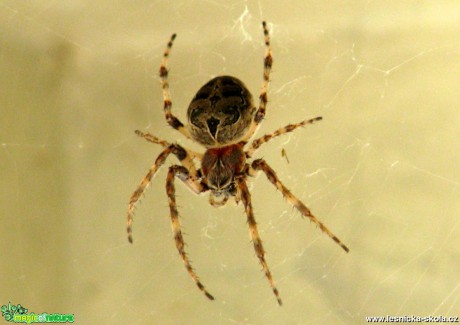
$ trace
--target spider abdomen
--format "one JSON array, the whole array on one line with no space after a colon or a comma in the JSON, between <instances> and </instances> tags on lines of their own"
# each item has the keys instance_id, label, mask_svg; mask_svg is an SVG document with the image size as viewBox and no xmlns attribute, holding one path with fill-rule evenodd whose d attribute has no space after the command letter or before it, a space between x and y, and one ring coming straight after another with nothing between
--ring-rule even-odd
<instances>
[{"instance_id":1,"label":"spider abdomen","mask_svg":"<svg viewBox=\"0 0 460 325\"><path fill-rule=\"evenodd\" d=\"M228 76L220 76L212 79L199 89L189 106L187 114L189 122L189 127L190 133L195 140L207 147L216 147L235 143L243 137L247 132L254 116L255 110L251 94L243 82L234 77Z\"/></svg>"},{"instance_id":2,"label":"spider abdomen","mask_svg":"<svg viewBox=\"0 0 460 325\"><path fill-rule=\"evenodd\" d=\"M241 172L245 165L246 158L241 144L235 144L233 145L208 149L205 153L202 160L202 168L203 176L205 177L209 187L218 191L222 191L226 188L233 182L234 176Z\"/></svg>"}]
</instances>

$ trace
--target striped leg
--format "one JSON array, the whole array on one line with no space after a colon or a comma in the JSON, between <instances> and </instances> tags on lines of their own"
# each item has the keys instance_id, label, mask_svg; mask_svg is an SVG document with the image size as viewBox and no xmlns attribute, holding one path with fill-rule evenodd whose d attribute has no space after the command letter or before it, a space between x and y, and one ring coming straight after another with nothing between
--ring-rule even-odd
<instances>
[{"instance_id":1,"label":"striped leg","mask_svg":"<svg viewBox=\"0 0 460 325\"><path fill-rule=\"evenodd\" d=\"M263 80L261 92L259 97L260 99L259 108L256 113L255 120L256 123L260 123L265 115L266 107L268 99L267 98L267 93L269 81L270 74L273 62L270 45L270 41L269 32L266 25L265 21L262 22L263 27L265 42L266 50L264 60L264 67Z\"/></svg>"},{"instance_id":2,"label":"striped leg","mask_svg":"<svg viewBox=\"0 0 460 325\"><path fill-rule=\"evenodd\" d=\"M241 141L248 141L253 135L256 131L259 125L262 121L265 115L268 98L267 95L270 74L273 62L271 50L270 45L270 38L269 33L266 22L264 20L262 23L264 35L265 47L266 47L264 59L264 68L263 79L260 96L259 97L259 107L250 126L249 130L245 136Z\"/></svg>"},{"instance_id":3,"label":"striped leg","mask_svg":"<svg viewBox=\"0 0 460 325\"><path fill-rule=\"evenodd\" d=\"M182 122L175 116L171 113L171 109L172 103L169 88L168 75L167 64L167 60L175 38L177 34L173 34L170 39L165 50L159 72L162 84L165 117L168 124L188 138L191 139L189 132Z\"/></svg>"},{"instance_id":4,"label":"striped leg","mask_svg":"<svg viewBox=\"0 0 460 325\"><path fill-rule=\"evenodd\" d=\"M302 122L294 124L290 124L271 133L263 136L257 139L253 140L250 146L246 152L246 158L250 158L261 145L278 136L287 133L291 132L300 127L302 127L308 124L313 124L314 122L322 120L322 117L316 117L311 119L302 121Z\"/></svg>"},{"instance_id":5,"label":"striped leg","mask_svg":"<svg viewBox=\"0 0 460 325\"><path fill-rule=\"evenodd\" d=\"M180 255L189 274L198 287L210 300L214 300L214 298L205 288L194 271L192 267L189 259L184 249L185 245L181 229L175 196L175 189L174 180L175 176L182 180L187 179L188 172L186 168L182 166L174 165L169 168L167 176L166 183L166 190L168 197L169 201L172 229L174 236L176 247Z\"/></svg>"},{"instance_id":6,"label":"striped leg","mask_svg":"<svg viewBox=\"0 0 460 325\"><path fill-rule=\"evenodd\" d=\"M251 196L244 177L236 178L237 185L241 199L244 205L247 216L247 220L249 227L250 234L252 239L255 251L263 268L263 270L267 278L275 296L280 306L282 305L282 301L280 297L279 292L275 285L274 281L265 259L265 253L259 233L255 219L251 202Z\"/></svg>"},{"instance_id":7,"label":"striped leg","mask_svg":"<svg viewBox=\"0 0 460 325\"><path fill-rule=\"evenodd\" d=\"M194 192L199 193L204 190L203 185L198 181L197 172L190 155L184 148L176 144L171 144L152 135L148 134L144 134L140 131L136 131L137 134L154 143L162 145L165 149L160 153L155 162L150 168L147 174L145 175L137 189L132 193L129 204L128 209L127 226L128 240L131 244L133 242L132 233L132 225L135 208L141 197L149 185L153 177L161 166L163 165L166 159L171 153L175 155L184 166L190 171L191 177L186 183Z\"/></svg>"},{"instance_id":8,"label":"striped leg","mask_svg":"<svg viewBox=\"0 0 460 325\"><path fill-rule=\"evenodd\" d=\"M190 173L194 178L198 179L198 176L196 168L193 162L194 158L201 160L202 154L194 152L188 149L186 149L178 145L174 144L175 148L176 146L177 153L176 155L181 162L181 164L187 168ZM153 135L149 133L144 133L136 129L135 133L139 136L152 143L161 145L164 149L171 145L170 143L164 140L160 139Z\"/></svg>"},{"instance_id":9,"label":"striped leg","mask_svg":"<svg viewBox=\"0 0 460 325\"><path fill-rule=\"evenodd\" d=\"M344 244L321 222L313 215L312 215L310 210L297 198L281 183L273 169L262 159L257 159L252 163L252 167L255 171L260 170L264 172L268 179L282 194L303 216L307 217L319 227L325 233L338 244L341 248L347 252L349 252L349 248ZM251 170L247 173L251 174Z\"/></svg>"}]
</instances>

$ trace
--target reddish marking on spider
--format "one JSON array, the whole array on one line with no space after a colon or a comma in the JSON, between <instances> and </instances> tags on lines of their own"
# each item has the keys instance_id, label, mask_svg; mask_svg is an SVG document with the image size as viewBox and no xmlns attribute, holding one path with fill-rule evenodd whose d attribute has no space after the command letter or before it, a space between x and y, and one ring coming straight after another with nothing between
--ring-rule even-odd
<instances>
[{"instance_id":1,"label":"reddish marking on spider","mask_svg":"<svg viewBox=\"0 0 460 325\"><path fill-rule=\"evenodd\" d=\"M235 175L242 172L245 165L246 159L242 144L235 144L216 148L211 148L206 151L203 157L202 164L202 168L203 174L212 188L218 189L222 189L232 181Z\"/></svg>"}]
</instances>

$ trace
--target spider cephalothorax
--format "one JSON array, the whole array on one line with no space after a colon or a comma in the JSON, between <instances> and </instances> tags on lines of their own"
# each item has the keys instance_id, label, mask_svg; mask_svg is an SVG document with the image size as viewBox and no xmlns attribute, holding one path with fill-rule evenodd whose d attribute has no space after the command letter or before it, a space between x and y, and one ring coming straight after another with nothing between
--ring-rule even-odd
<instances>
[{"instance_id":1,"label":"spider cephalothorax","mask_svg":"<svg viewBox=\"0 0 460 325\"><path fill-rule=\"evenodd\" d=\"M216 148L207 149L202 158L201 169L204 177L209 188L218 196L224 191L229 194L233 194L231 191L227 190L232 185L234 184L234 177L242 172L245 165L245 154L240 144L237 144Z\"/></svg>"},{"instance_id":2,"label":"spider cephalothorax","mask_svg":"<svg viewBox=\"0 0 460 325\"><path fill-rule=\"evenodd\" d=\"M128 209L127 233L129 241L132 242L132 223L135 206L156 173L170 154L175 155L181 164L169 166L166 181L166 190L168 198L174 239L176 246L189 274L200 290L210 299L214 299L198 278L185 251L185 244L181 229L175 194L175 177L183 182L189 189L198 194L210 191L209 201L212 206L223 206L231 196L238 202L242 201L255 251L260 263L279 304L283 304L265 259L265 252L260 237L252 208L251 195L246 183L248 177L252 177L262 171L267 178L302 215L308 218L348 253L348 248L321 222L317 219L303 203L289 191L279 179L273 169L262 159L255 159L251 164L247 162L261 145L276 137L322 119L318 117L286 126L254 140L246 147L247 143L252 137L265 116L267 100L267 90L272 63L269 34L266 23L263 23L266 51L265 50L263 80L258 109L253 104L251 94L243 83L236 78L228 76L216 77L201 87L193 99L188 109L189 126L185 126L171 111L172 103L170 97L168 80L167 59L175 37L173 34L164 53L160 69L160 75L162 83L165 117L168 124L188 138L206 146L205 154L196 153L177 144L162 140L148 133L136 131L136 134L153 143L161 145L163 149L138 187L131 196ZM216 201L213 197L221 197L220 201ZM197 169L196 163L201 164Z\"/></svg>"},{"instance_id":3,"label":"spider cephalothorax","mask_svg":"<svg viewBox=\"0 0 460 325\"><path fill-rule=\"evenodd\" d=\"M245 85L239 79L229 76L220 76L211 80L201 87L189 105L187 113L190 133L194 140L208 147L220 146L236 142L242 138L247 132L253 118L256 108L253 103L252 96Z\"/></svg>"}]
</instances>

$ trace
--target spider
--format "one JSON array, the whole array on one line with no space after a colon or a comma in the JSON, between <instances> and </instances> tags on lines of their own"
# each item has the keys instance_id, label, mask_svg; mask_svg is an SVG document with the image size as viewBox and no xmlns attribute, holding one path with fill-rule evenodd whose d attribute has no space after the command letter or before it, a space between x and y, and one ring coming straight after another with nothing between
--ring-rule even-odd
<instances>
[{"instance_id":1,"label":"spider","mask_svg":"<svg viewBox=\"0 0 460 325\"><path fill-rule=\"evenodd\" d=\"M127 226L128 240L132 243L132 224L135 207L154 176L170 154L175 155L181 164L169 166L166 181L166 192L168 197L172 227L176 247L191 278L208 299L215 300L197 276L185 251L185 244L181 228L176 202L174 181L176 177L197 194L209 191L209 203L215 207L224 206L232 196L238 204L241 200L244 207L255 252L279 305L283 304L265 258L265 253L254 216L250 193L246 182L248 177L252 177L262 171L267 178L302 215L308 218L348 253L349 250L323 223L319 221L301 201L291 193L279 179L273 169L262 159L256 159L251 163L247 162L261 145L278 136L323 119L319 117L288 125L254 140L245 148L265 117L267 102L267 90L273 61L271 52L269 32L265 20L262 24L265 41L264 72L259 104L257 109L253 103L252 95L243 82L233 76L219 76L209 81L199 89L188 107L187 115L189 124L185 126L171 111L172 104L169 90L167 62L176 34L172 35L163 56L159 72L161 80L164 104L164 112L167 123L187 138L206 147L204 154L191 151L176 143L170 143L151 134L135 130L137 135L152 143L160 145L163 149L135 191L131 195L128 210ZM201 163L201 168L196 167L195 162Z\"/></svg>"}]
</instances>

